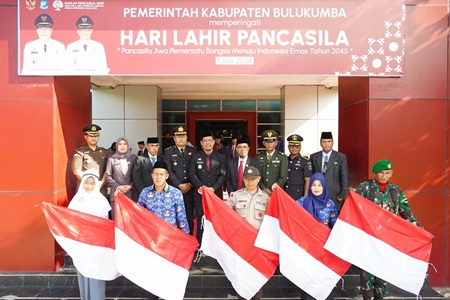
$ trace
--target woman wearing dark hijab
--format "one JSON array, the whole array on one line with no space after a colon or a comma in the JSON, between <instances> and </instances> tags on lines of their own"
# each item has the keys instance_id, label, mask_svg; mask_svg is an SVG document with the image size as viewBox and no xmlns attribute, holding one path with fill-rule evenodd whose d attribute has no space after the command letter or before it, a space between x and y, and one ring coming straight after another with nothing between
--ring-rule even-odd
<instances>
[{"instance_id":1,"label":"woman wearing dark hijab","mask_svg":"<svg viewBox=\"0 0 450 300\"><path fill-rule=\"evenodd\" d=\"M332 228L336 222L338 213L334 203L331 199L328 198L328 192L325 177L320 173L316 173L312 175L308 192L308 195L300 198L296 201L304 208L318 221L326 225L330 228Z\"/></svg>"},{"instance_id":2,"label":"woman wearing dark hijab","mask_svg":"<svg viewBox=\"0 0 450 300\"><path fill-rule=\"evenodd\" d=\"M106 179L110 188L110 198L111 206L114 207L114 198L120 193L125 194L128 198L132 199L133 180L132 178L134 162L136 159L136 155L132 154L130 149L128 140L124 137L120 137L116 143L116 151L113 155L108 158L106 169Z\"/></svg>"},{"instance_id":3,"label":"woman wearing dark hijab","mask_svg":"<svg viewBox=\"0 0 450 300\"><path fill-rule=\"evenodd\" d=\"M308 195L300 198L296 201L298 203L304 208L318 221L322 223L330 228L332 228L336 222L338 213L335 205L333 201L328 198L328 192L325 177L320 173L316 173L311 176L310 184L308 191ZM301 289L301 291L301 299L306 300L315 299ZM334 299L334 292L332 291L326 300Z\"/></svg>"}]
</instances>

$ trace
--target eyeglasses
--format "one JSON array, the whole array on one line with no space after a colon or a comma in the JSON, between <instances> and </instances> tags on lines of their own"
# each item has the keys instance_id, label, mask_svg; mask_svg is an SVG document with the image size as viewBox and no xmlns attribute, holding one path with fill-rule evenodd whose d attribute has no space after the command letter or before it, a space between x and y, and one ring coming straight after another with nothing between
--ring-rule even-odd
<instances>
[{"instance_id":1,"label":"eyeglasses","mask_svg":"<svg viewBox=\"0 0 450 300\"><path fill-rule=\"evenodd\" d=\"M301 148L301 145L290 145L287 147L294 148Z\"/></svg>"},{"instance_id":2,"label":"eyeglasses","mask_svg":"<svg viewBox=\"0 0 450 300\"><path fill-rule=\"evenodd\" d=\"M216 142L212 139L206 139L201 141L204 143L211 143Z\"/></svg>"}]
</instances>

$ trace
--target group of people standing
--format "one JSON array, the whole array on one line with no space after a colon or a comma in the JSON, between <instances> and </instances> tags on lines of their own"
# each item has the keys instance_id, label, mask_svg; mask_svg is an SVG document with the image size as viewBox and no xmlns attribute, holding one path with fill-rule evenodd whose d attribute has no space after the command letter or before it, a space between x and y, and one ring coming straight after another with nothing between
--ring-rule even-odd
<instances>
[{"instance_id":1,"label":"group of people standing","mask_svg":"<svg viewBox=\"0 0 450 300\"><path fill-rule=\"evenodd\" d=\"M194 219L201 220L203 216L202 195L202 188L209 189L223 200L225 186L228 193L226 203L253 226L259 229L267 208L272 191L276 188L284 189L293 199L321 223L332 228L348 195L349 185L347 156L333 149L333 138L331 132L322 132L320 142L322 150L312 154L310 158L300 155L302 139L301 135L294 134L287 137L289 156L275 149L280 135L275 130L266 130L261 135L264 150L258 153L256 157L249 156L250 141L246 136L237 138L235 145L236 155L229 159L215 149L215 137L209 130L200 135L200 149L188 145L188 129L184 126L177 126L172 132L174 145L164 150L164 155L159 155L159 139L155 137L148 137L145 149L140 149L139 155L132 154L128 140L123 136L117 140L115 153L110 156L108 150L97 146L101 127L92 123L83 129L87 145L78 149L74 155L72 163L73 173L82 183L74 200L87 193L87 183L94 182L98 191L97 195L106 195L106 185L110 188L110 204L108 212L114 204L114 199L120 192L185 232L191 234L195 234L200 245L202 240L202 226L194 227ZM374 179L360 184L355 191L378 205L412 222L417 223L404 194L397 186L389 182L393 172L390 160L380 160L373 166ZM386 282L362 270L361 277L361 289L364 299L382 299L387 293ZM95 210L92 214L105 217L105 201L101 201L102 211ZM259 300L262 296L262 290L253 297ZM302 299L313 299L308 295L302 292ZM148 299L157 299L152 294ZM81 278L81 283L85 282L86 278ZM72 202L69 206L76 207Z\"/></svg>"}]
</instances>

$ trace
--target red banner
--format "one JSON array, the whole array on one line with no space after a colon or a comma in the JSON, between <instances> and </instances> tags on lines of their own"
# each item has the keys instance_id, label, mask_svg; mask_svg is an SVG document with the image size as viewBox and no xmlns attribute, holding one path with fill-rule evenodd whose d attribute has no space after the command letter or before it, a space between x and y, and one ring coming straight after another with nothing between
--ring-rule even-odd
<instances>
[{"instance_id":1,"label":"red banner","mask_svg":"<svg viewBox=\"0 0 450 300\"><path fill-rule=\"evenodd\" d=\"M305 0L211 1L199 0L185 1L165 0L143 1L103 1L19 0L19 75L78 75L215 74L290 74L356 76L401 76L403 72L404 48L404 11L403 0Z\"/></svg>"}]
</instances>

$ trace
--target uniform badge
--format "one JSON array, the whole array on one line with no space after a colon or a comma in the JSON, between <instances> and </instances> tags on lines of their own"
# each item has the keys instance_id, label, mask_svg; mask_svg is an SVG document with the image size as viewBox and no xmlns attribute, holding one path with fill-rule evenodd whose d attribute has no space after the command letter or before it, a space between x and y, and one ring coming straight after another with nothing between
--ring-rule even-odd
<instances>
[{"instance_id":1,"label":"uniform badge","mask_svg":"<svg viewBox=\"0 0 450 300\"><path fill-rule=\"evenodd\" d=\"M164 214L164 216L168 217L169 215L170 217L170 212L168 211L167 210Z\"/></svg>"},{"instance_id":2,"label":"uniform badge","mask_svg":"<svg viewBox=\"0 0 450 300\"><path fill-rule=\"evenodd\" d=\"M170 198L172 196L170 192L169 191L166 195L166 198Z\"/></svg>"},{"instance_id":3,"label":"uniform badge","mask_svg":"<svg viewBox=\"0 0 450 300\"><path fill-rule=\"evenodd\" d=\"M151 192L149 193L148 193L147 197L150 199L152 199L154 196L152 192Z\"/></svg>"}]
</instances>

